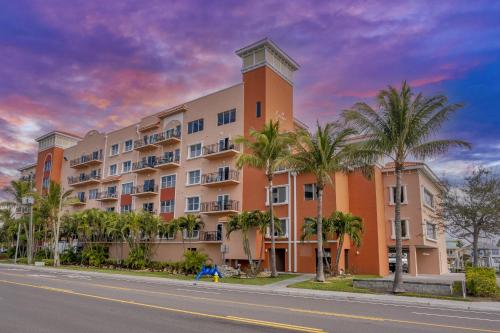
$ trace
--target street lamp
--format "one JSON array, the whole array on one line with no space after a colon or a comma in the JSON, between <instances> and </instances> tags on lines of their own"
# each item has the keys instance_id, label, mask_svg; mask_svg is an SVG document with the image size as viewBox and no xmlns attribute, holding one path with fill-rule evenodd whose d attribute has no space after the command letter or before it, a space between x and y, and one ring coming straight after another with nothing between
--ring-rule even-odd
<instances>
[{"instance_id":1,"label":"street lamp","mask_svg":"<svg viewBox=\"0 0 500 333\"><path fill-rule=\"evenodd\" d=\"M28 239L28 264L32 264L33 258L33 245L34 241L33 222L33 212L34 198L31 194L22 198L22 204L30 207L30 218L29 222ZM29 189L31 193L32 189L33 173L29 173Z\"/></svg>"}]
</instances>

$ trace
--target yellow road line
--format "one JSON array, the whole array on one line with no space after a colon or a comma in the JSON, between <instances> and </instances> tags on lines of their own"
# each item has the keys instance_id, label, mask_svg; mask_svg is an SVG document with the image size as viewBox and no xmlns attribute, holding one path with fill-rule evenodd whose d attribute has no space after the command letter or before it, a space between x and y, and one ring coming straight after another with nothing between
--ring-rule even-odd
<instances>
[{"instance_id":1,"label":"yellow road line","mask_svg":"<svg viewBox=\"0 0 500 333\"><path fill-rule=\"evenodd\" d=\"M419 326L425 326L445 328L456 329L467 331L494 333L500 333L499 330L457 326L444 324L440 324L403 320L379 317L340 313L323 311L311 310L273 305L269 305L237 301L186 295L165 292L114 286L102 284L88 283L89 282L77 281L83 284L103 288L127 291L140 292L159 295L170 296L188 299L192 299L198 301L202 300L212 302L240 305L262 308L267 308L314 315L327 316L341 318L362 320L371 321L409 324ZM25 275L13 273L8 273L0 272L1 274L25 277Z\"/></svg>"},{"instance_id":2,"label":"yellow road line","mask_svg":"<svg viewBox=\"0 0 500 333\"><path fill-rule=\"evenodd\" d=\"M303 332L320 333L325 332L321 329L276 322L264 321L248 318L243 318L231 316L227 316L204 313L162 306L118 299L95 295L77 292L68 289L52 288L54 287L36 285L11 281L5 280L0 280L3 283L35 288L49 291L62 293L113 302L125 304L129 304L138 306L172 312L185 314L208 318L224 320L250 324L258 326L262 326L289 330Z\"/></svg>"}]
</instances>

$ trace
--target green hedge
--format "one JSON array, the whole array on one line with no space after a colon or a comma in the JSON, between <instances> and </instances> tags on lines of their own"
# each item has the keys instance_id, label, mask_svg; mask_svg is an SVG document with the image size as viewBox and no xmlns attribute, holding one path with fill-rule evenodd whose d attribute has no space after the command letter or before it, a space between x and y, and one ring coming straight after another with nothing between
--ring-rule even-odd
<instances>
[{"instance_id":1,"label":"green hedge","mask_svg":"<svg viewBox=\"0 0 500 333\"><path fill-rule=\"evenodd\" d=\"M474 296L483 297L490 297L495 296L497 287L495 270L493 268L479 267L466 267L466 285L467 291L470 295Z\"/></svg>"}]
</instances>

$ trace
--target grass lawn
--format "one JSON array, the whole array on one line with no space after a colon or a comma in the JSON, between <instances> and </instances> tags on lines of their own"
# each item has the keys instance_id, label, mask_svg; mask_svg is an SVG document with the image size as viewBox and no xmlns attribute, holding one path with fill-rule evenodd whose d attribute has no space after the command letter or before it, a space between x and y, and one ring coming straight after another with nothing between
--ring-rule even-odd
<instances>
[{"instance_id":1,"label":"grass lawn","mask_svg":"<svg viewBox=\"0 0 500 333\"><path fill-rule=\"evenodd\" d=\"M366 289L353 287L353 277L339 278L332 278L327 279L324 283L315 282L314 280L305 281L296 283L288 286L290 288L312 289L315 290L338 291L342 292L365 293L373 293L375 292ZM355 276L355 278L374 278L379 276L360 275Z\"/></svg>"},{"instance_id":2,"label":"grass lawn","mask_svg":"<svg viewBox=\"0 0 500 333\"><path fill-rule=\"evenodd\" d=\"M79 266L62 266L59 268L81 271L86 271L113 274L120 274L140 276L144 276L166 278L184 280L190 280L194 281L195 276L193 275L176 274L176 275L163 272L141 271L121 269L115 269L99 268ZM249 285L265 285L277 282L298 276L295 274L281 274L276 278L240 278L236 277L222 278L218 281L225 283ZM213 278L207 277L203 277L201 281L211 282ZM5 260L7 261L0 260L0 262L13 262Z\"/></svg>"}]
</instances>

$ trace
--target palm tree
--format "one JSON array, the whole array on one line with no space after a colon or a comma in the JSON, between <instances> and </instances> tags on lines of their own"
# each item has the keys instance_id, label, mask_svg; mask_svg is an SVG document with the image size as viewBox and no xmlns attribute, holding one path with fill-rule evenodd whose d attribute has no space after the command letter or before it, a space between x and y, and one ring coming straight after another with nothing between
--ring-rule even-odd
<instances>
[{"instance_id":1,"label":"palm tree","mask_svg":"<svg viewBox=\"0 0 500 333\"><path fill-rule=\"evenodd\" d=\"M58 245L60 234L61 220L63 209L74 201L74 198L71 198L72 190L65 191L63 192L61 185L51 180L47 193L40 197L39 202L42 211L46 213L46 217L52 230L53 251L54 261L54 266L60 266L59 249Z\"/></svg>"},{"instance_id":2,"label":"palm tree","mask_svg":"<svg viewBox=\"0 0 500 333\"><path fill-rule=\"evenodd\" d=\"M185 235L190 241L193 237L194 231L199 230L203 228L205 224L204 223L199 215L189 214L188 215L179 217L178 219L178 223L180 228L180 231L182 231L183 242L184 242Z\"/></svg>"},{"instance_id":3,"label":"palm tree","mask_svg":"<svg viewBox=\"0 0 500 333\"><path fill-rule=\"evenodd\" d=\"M263 260L262 260L264 252L266 234L270 228L270 215L268 211L261 211L257 210L252 212L255 221L255 225L259 231L261 238L260 255L259 257L260 259L257 264L256 269L257 274L260 271ZM274 217L275 231L281 232L281 226L277 217Z\"/></svg>"},{"instance_id":4,"label":"palm tree","mask_svg":"<svg viewBox=\"0 0 500 333\"><path fill-rule=\"evenodd\" d=\"M255 216L252 212L245 212L231 216L226 224L226 236L229 240L231 234L236 231L241 231L242 236L243 240L243 249L246 256L247 256L250 267L250 272L252 276L256 275L256 269L254 261L252 255L249 241L248 236L249 231L257 226Z\"/></svg>"},{"instance_id":5,"label":"palm tree","mask_svg":"<svg viewBox=\"0 0 500 333\"><path fill-rule=\"evenodd\" d=\"M288 166L290 159L290 151L289 147L292 142L292 136L288 133L280 132L279 121L274 122L271 120L260 130L250 130L249 137L240 136L235 139L235 143L242 144L249 151L242 154L237 158L237 167L241 169L243 166L247 166L259 169L264 171L268 182L268 195L270 220L271 244L270 258L271 270L271 277L277 277L275 246L275 227L273 209L273 176L279 169Z\"/></svg>"},{"instance_id":6,"label":"palm tree","mask_svg":"<svg viewBox=\"0 0 500 333\"><path fill-rule=\"evenodd\" d=\"M169 234L174 236L173 237L174 239L179 232L181 232L182 233L183 229L179 219L173 219L164 225L163 229L165 234ZM183 233L182 235L181 233L181 237L183 248L183 252L185 252L185 247Z\"/></svg>"},{"instance_id":7,"label":"palm tree","mask_svg":"<svg viewBox=\"0 0 500 333\"><path fill-rule=\"evenodd\" d=\"M349 213L345 213L340 211L337 211L332 215L333 219L333 230L336 235L337 239L337 249L335 261L334 272L335 275L339 274L339 266L340 256L342 251L345 235L349 236L350 241L355 247L359 248L361 244L361 237L363 230L363 223L361 217L355 216Z\"/></svg>"},{"instance_id":8,"label":"palm tree","mask_svg":"<svg viewBox=\"0 0 500 333\"><path fill-rule=\"evenodd\" d=\"M461 108L462 104L448 104L448 99L442 95L426 97L421 93L415 95L410 86L404 81L400 90L391 86L379 92L376 99L377 103L377 111L365 103L357 103L350 109L343 112L344 119L362 134L366 134L366 140L358 144L367 162L373 163L382 158L387 158L393 162L396 176L395 203L396 268L394 277L393 292L396 293L404 291L402 287L402 250L401 227L401 176L408 158L424 159L445 153L452 147L470 148L470 144L464 141L448 139L430 140L455 111Z\"/></svg>"},{"instance_id":9,"label":"palm tree","mask_svg":"<svg viewBox=\"0 0 500 333\"><path fill-rule=\"evenodd\" d=\"M307 239L309 239L315 236L317 237L318 227L317 218L307 217L304 222L302 229L301 241L303 242ZM327 241L328 237L332 238L334 235L334 220L332 216L327 218L323 217L321 222L322 228L322 244ZM326 262L327 267L327 271L331 272L330 262L329 264L328 260L323 259L324 262ZM325 247L322 247L321 250L323 258L327 258L326 257Z\"/></svg>"},{"instance_id":10,"label":"palm tree","mask_svg":"<svg viewBox=\"0 0 500 333\"><path fill-rule=\"evenodd\" d=\"M313 134L304 130L299 131L296 136L295 145L295 153L292 157L292 164L296 171L302 173L309 173L314 175L316 179L317 203L317 213L316 217L317 221L317 262L316 281L321 282L325 281L323 266L323 239L322 235L323 207L323 192L326 185L333 183L332 174L339 171L346 172L352 167L350 146L347 143L348 138L356 132L352 129L343 127L337 123L329 123L322 127L318 122L316 132Z\"/></svg>"}]
</instances>

